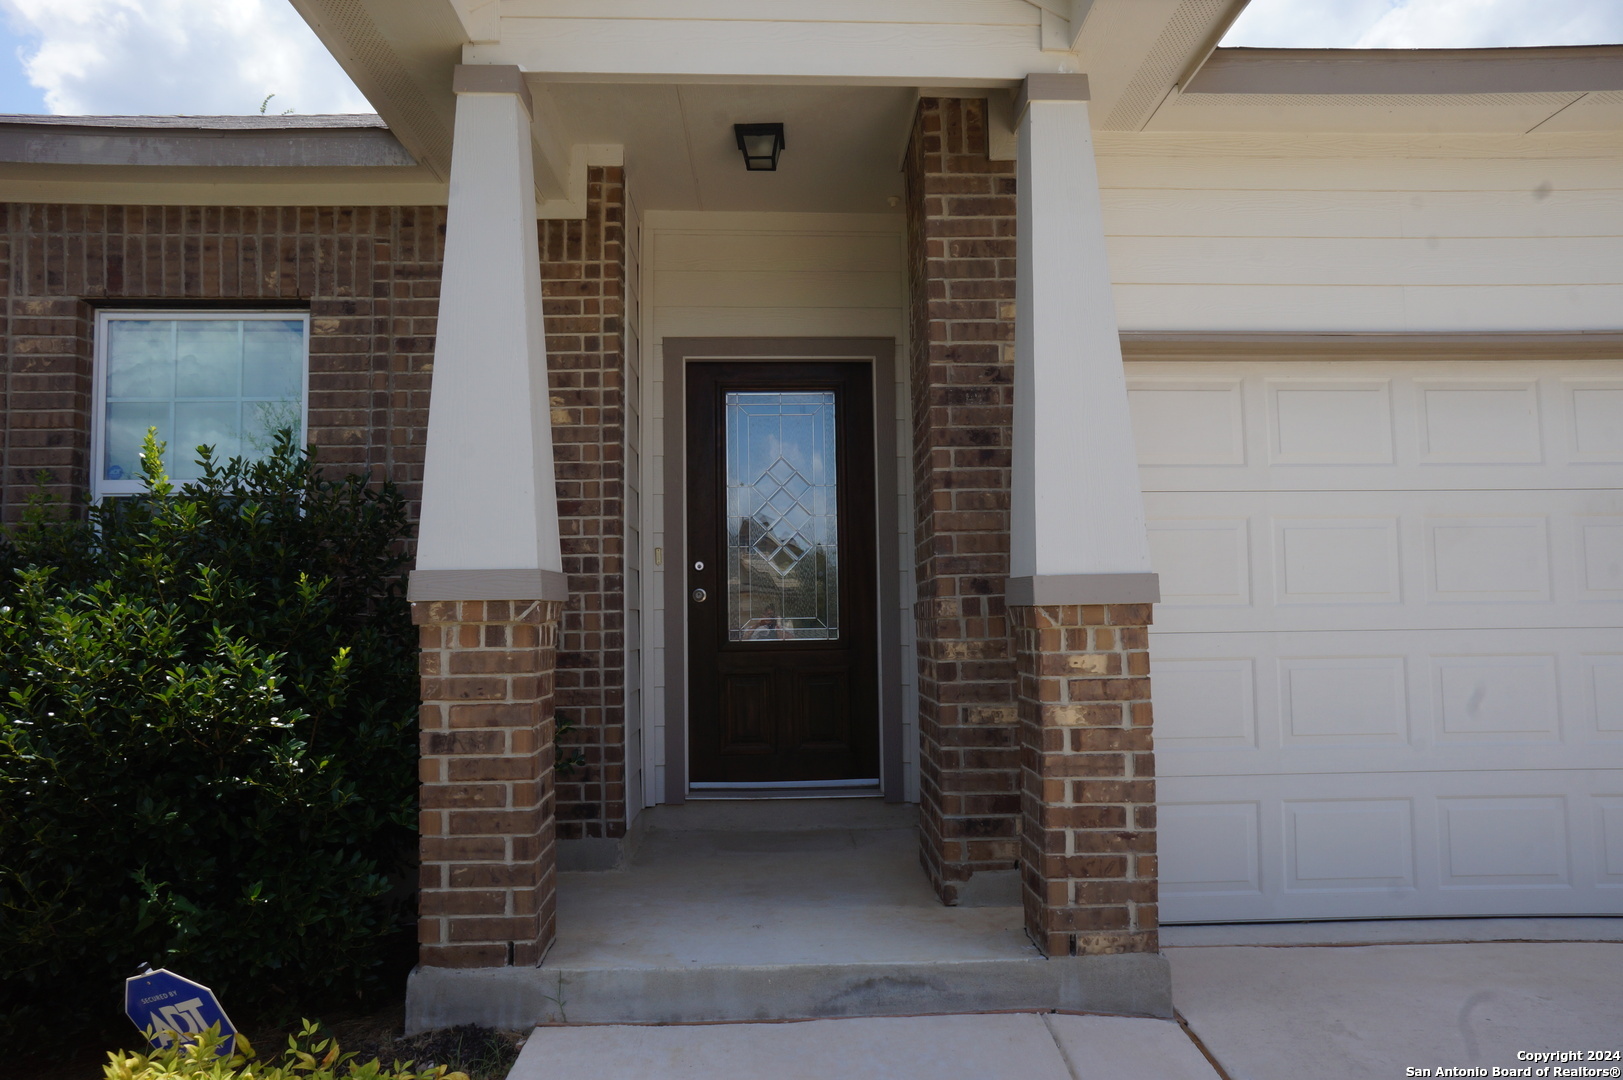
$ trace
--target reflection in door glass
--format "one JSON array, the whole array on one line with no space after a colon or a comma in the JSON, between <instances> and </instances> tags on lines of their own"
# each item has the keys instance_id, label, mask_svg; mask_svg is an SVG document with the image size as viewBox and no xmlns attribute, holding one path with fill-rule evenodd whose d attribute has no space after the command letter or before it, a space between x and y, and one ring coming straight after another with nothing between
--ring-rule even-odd
<instances>
[{"instance_id":1,"label":"reflection in door glass","mask_svg":"<svg viewBox=\"0 0 1623 1080\"><path fill-rule=\"evenodd\" d=\"M830 640L838 638L839 597L834 391L804 392L728 392L725 405L728 638L734 641Z\"/></svg>"}]
</instances>

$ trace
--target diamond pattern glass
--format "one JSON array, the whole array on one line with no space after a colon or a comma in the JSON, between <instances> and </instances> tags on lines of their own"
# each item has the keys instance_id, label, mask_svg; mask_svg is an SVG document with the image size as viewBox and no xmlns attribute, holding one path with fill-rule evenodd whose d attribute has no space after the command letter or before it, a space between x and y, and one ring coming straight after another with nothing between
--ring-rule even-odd
<instances>
[{"instance_id":1,"label":"diamond pattern glass","mask_svg":"<svg viewBox=\"0 0 1623 1080\"><path fill-rule=\"evenodd\" d=\"M838 639L839 633L838 497L835 452L835 395L833 391L781 392L727 392L725 410L728 637L734 641L771 642Z\"/></svg>"}]
</instances>

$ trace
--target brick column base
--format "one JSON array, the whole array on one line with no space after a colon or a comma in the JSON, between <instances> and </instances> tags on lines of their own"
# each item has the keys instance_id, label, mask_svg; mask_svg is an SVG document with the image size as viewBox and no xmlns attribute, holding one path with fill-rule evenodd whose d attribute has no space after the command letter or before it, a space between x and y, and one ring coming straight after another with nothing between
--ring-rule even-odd
<instances>
[{"instance_id":1,"label":"brick column base","mask_svg":"<svg viewBox=\"0 0 1623 1080\"><path fill-rule=\"evenodd\" d=\"M420 627L421 718L419 943L422 965L467 968L537 965L555 938L556 872L553 696L560 603L532 601L450 601L413 604L413 619Z\"/></svg>"},{"instance_id":2,"label":"brick column base","mask_svg":"<svg viewBox=\"0 0 1623 1080\"><path fill-rule=\"evenodd\" d=\"M1141 605L1009 607L1011 627L1015 639L1021 743L1023 827L1021 865L1026 926L1033 939L1048 956L1158 952L1155 805L1147 634L1153 608Z\"/></svg>"}]
</instances>

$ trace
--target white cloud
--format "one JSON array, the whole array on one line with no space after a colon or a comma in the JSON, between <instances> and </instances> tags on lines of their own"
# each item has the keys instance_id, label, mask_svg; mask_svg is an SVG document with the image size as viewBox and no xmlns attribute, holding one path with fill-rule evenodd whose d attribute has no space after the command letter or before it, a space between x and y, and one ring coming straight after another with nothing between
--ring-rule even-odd
<instances>
[{"instance_id":1,"label":"white cloud","mask_svg":"<svg viewBox=\"0 0 1623 1080\"><path fill-rule=\"evenodd\" d=\"M41 89L51 113L77 115L253 114L267 94L275 94L268 111L310 113L372 112L368 103L286 0L0 0L16 27L39 40L38 48L22 52L28 81Z\"/></svg>"},{"instance_id":2,"label":"white cloud","mask_svg":"<svg viewBox=\"0 0 1623 1080\"><path fill-rule=\"evenodd\" d=\"M1613 0L1253 0L1222 41L1225 46L1292 48L1472 48L1599 44L1623 44L1623 4Z\"/></svg>"},{"instance_id":3,"label":"white cloud","mask_svg":"<svg viewBox=\"0 0 1623 1080\"><path fill-rule=\"evenodd\" d=\"M1603 0L1410 0L1388 12L1360 36L1354 48L1470 48L1547 45L1623 44L1623 5Z\"/></svg>"},{"instance_id":4,"label":"white cloud","mask_svg":"<svg viewBox=\"0 0 1623 1080\"><path fill-rule=\"evenodd\" d=\"M1252 0L1224 38L1222 45L1267 48L1322 48L1345 47L1390 9L1389 0Z\"/></svg>"}]
</instances>

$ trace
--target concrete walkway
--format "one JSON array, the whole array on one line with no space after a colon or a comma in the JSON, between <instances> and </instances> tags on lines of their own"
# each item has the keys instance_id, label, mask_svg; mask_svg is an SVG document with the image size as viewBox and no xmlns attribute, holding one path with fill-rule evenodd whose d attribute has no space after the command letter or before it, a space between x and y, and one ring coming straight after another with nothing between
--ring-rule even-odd
<instances>
[{"instance_id":1,"label":"concrete walkway","mask_svg":"<svg viewBox=\"0 0 1623 1080\"><path fill-rule=\"evenodd\" d=\"M544 1027L536 1030L527 1042L508 1080L846 1080L1213 1080L1218 1076L1176 1022L1136 1018L1025 1013L819 1020L802 1022L667 1026Z\"/></svg>"},{"instance_id":2,"label":"concrete walkway","mask_svg":"<svg viewBox=\"0 0 1623 1080\"><path fill-rule=\"evenodd\" d=\"M1408 1075L1405 1069L1470 1068L1520 1068L1530 1064L1516 1054L1563 1051L1623 1051L1623 919L1503 919L1189 928L1168 933L1175 1006L1231 1080L1282 1080L1307 1076L1338 1080L1380 1080ZM1566 1066L1623 1068L1623 1061L1579 1061ZM1233 944L1171 944L1226 940Z\"/></svg>"},{"instance_id":3,"label":"concrete walkway","mask_svg":"<svg viewBox=\"0 0 1623 1080\"><path fill-rule=\"evenodd\" d=\"M1358 1080L1407 1076L1406 1069L1525 1067L1517 1052L1623 1051L1623 918L1450 920L1169 928L1166 934L1177 1009L1218 1067L1176 1022L1128 1017L1025 1013L895 1017L711 1025L542 1027L530 1037L510 1080L677 1080L681 1078L803 1080L1005 1080ZM1564 1067L1623 1068L1619 1061L1568 1061Z\"/></svg>"}]
</instances>

